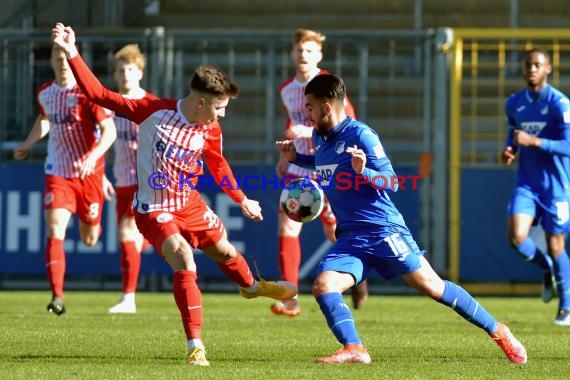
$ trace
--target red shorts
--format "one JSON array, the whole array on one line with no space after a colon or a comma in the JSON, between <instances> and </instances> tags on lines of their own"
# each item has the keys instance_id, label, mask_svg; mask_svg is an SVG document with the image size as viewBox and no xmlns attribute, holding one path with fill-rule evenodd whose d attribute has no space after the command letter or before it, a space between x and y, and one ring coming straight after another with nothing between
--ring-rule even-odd
<instances>
[{"instance_id":1,"label":"red shorts","mask_svg":"<svg viewBox=\"0 0 570 380\"><path fill-rule=\"evenodd\" d=\"M328 225L336 225L336 218L332 211L328 198L327 199L325 195L325 200L323 209L319 217L322 223ZM291 181L298 178L302 178L288 172L283 178L283 185L287 185ZM281 207L278 207L278 212L283 213Z\"/></svg>"},{"instance_id":2,"label":"red shorts","mask_svg":"<svg viewBox=\"0 0 570 380\"><path fill-rule=\"evenodd\" d=\"M117 224L120 224L120 221L124 218L133 218L134 216L133 202L134 196L137 190L137 185L131 185L133 186L121 187L116 187L116 208Z\"/></svg>"},{"instance_id":3,"label":"red shorts","mask_svg":"<svg viewBox=\"0 0 570 380\"><path fill-rule=\"evenodd\" d=\"M180 233L187 242L194 248L205 248L213 245L220 241L225 235L225 228L221 220L207 205L198 192L194 191L186 206L174 212L155 211L143 214L135 210L135 218L138 229L145 238L152 244L156 251L162 255L161 248L164 241L173 234Z\"/></svg>"},{"instance_id":4,"label":"red shorts","mask_svg":"<svg viewBox=\"0 0 570 380\"><path fill-rule=\"evenodd\" d=\"M76 178L67 178L51 175L46 175L44 199L44 209L56 209L61 208L66 209L77 216L82 222L88 225L93 226L100 224L102 214L103 198L104 200L102 173L95 173L82 179Z\"/></svg>"}]
</instances>

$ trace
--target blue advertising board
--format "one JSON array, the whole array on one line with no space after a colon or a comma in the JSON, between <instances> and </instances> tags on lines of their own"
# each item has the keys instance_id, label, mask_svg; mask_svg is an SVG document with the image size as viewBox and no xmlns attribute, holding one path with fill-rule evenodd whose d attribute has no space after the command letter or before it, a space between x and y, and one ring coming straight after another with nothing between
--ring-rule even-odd
<instances>
[{"instance_id":1,"label":"blue advertising board","mask_svg":"<svg viewBox=\"0 0 570 380\"><path fill-rule=\"evenodd\" d=\"M36 163L18 162L0 165L0 268L0 274L45 274L44 251L46 235L42 205L44 180L43 165ZM279 195L281 188L272 165L260 166L235 166L233 170L238 182L248 197L259 201L263 209L264 221L254 222L244 217L239 206L215 185L211 177L203 176L199 189L212 208L222 219L228 232L229 238L243 254L250 264L256 263L262 275L267 278L279 278L277 259L277 212ZM101 238L94 247L87 247L80 241L76 218L71 219L64 244L67 275L120 275L116 216L113 201L105 203L102 222L103 232ZM304 225L301 237L302 249L301 277L311 276L318 261L328 244L319 221L313 221ZM405 190L391 195L402 211L413 233L417 236L419 201L419 189L408 186ZM141 275L171 275L171 269L153 249L149 248L143 255L141 266ZM197 250L196 259L199 277L223 277L222 273L211 259ZM416 168L400 168L398 174L403 175L412 174Z\"/></svg>"}]
</instances>

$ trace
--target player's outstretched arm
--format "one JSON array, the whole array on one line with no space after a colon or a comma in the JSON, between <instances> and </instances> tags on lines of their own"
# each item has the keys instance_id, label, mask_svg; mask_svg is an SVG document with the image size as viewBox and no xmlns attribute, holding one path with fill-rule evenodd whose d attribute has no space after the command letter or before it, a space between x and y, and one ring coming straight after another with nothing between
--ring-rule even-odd
<instances>
[{"instance_id":1,"label":"player's outstretched arm","mask_svg":"<svg viewBox=\"0 0 570 380\"><path fill-rule=\"evenodd\" d=\"M93 73L83 60L81 56L78 52L75 43L75 35L72 28L59 23L57 23L52 30L52 42L65 51L67 56L70 67L79 86L86 97L94 103L121 114L133 121L140 124L146 116L136 110L138 99L127 99L120 94L105 87Z\"/></svg>"},{"instance_id":2,"label":"player's outstretched arm","mask_svg":"<svg viewBox=\"0 0 570 380\"><path fill-rule=\"evenodd\" d=\"M75 43L76 39L75 34L72 28L64 25L58 21L52 29L52 42L56 45L60 47L66 54L69 59L75 57L78 53Z\"/></svg>"}]
</instances>

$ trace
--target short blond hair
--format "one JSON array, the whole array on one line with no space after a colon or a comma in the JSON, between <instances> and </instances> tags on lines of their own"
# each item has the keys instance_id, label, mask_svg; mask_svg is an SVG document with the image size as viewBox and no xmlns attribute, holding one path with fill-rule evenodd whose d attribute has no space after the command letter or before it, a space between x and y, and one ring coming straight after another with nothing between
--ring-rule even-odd
<instances>
[{"instance_id":1,"label":"short blond hair","mask_svg":"<svg viewBox=\"0 0 570 380\"><path fill-rule=\"evenodd\" d=\"M146 60L144 54L140 50L138 44L127 44L115 53L114 58L114 62L115 66L120 59L124 61L128 64L135 64L140 71L144 70Z\"/></svg>"},{"instance_id":2,"label":"short blond hair","mask_svg":"<svg viewBox=\"0 0 570 380\"><path fill-rule=\"evenodd\" d=\"M325 41L326 40L326 36L319 32L308 29L300 28L296 30L293 36L292 43L293 47L298 44L310 41L316 42L322 49Z\"/></svg>"}]
</instances>

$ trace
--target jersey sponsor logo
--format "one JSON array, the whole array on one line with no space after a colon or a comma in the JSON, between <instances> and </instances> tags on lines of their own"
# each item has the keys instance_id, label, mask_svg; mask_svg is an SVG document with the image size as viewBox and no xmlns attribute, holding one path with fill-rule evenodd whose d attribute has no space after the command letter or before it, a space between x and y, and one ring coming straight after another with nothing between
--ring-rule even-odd
<instances>
[{"instance_id":1,"label":"jersey sponsor logo","mask_svg":"<svg viewBox=\"0 0 570 380\"><path fill-rule=\"evenodd\" d=\"M335 146L335 151L337 154L341 154L341 153L345 152L345 142L343 141L338 141Z\"/></svg>"},{"instance_id":2,"label":"jersey sponsor logo","mask_svg":"<svg viewBox=\"0 0 570 380\"><path fill-rule=\"evenodd\" d=\"M296 112L291 112L290 115L290 119L296 121L296 124L302 124L308 126L312 125L312 123L307 113L303 111L300 111Z\"/></svg>"},{"instance_id":3,"label":"jersey sponsor logo","mask_svg":"<svg viewBox=\"0 0 570 380\"><path fill-rule=\"evenodd\" d=\"M541 115L546 115L548 112L548 105L547 105L540 110Z\"/></svg>"},{"instance_id":4,"label":"jersey sponsor logo","mask_svg":"<svg viewBox=\"0 0 570 380\"><path fill-rule=\"evenodd\" d=\"M65 124L74 123L75 121L75 116L72 114L63 115L61 114L50 114L52 115L48 115L48 119L51 124Z\"/></svg>"},{"instance_id":5,"label":"jersey sponsor logo","mask_svg":"<svg viewBox=\"0 0 570 380\"><path fill-rule=\"evenodd\" d=\"M316 171L318 176L320 185L325 187L330 185L330 182L333 177L337 167L338 167L338 164L331 164L329 165L320 165L316 167Z\"/></svg>"},{"instance_id":6,"label":"jersey sponsor logo","mask_svg":"<svg viewBox=\"0 0 570 380\"><path fill-rule=\"evenodd\" d=\"M179 162L188 163L192 162L197 155L197 151L184 149L174 144L168 144L168 145L161 141L159 141L155 144L155 148L158 153L160 153L163 158ZM201 141L201 146L203 146L203 137ZM199 143L195 144L198 145Z\"/></svg>"},{"instance_id":7,"label":"jersey sponsor logo","mask_svg":"<svg viewBox=\"0 0 570 380\"><path fill-rule=\"evenodd\" d=\"M530 122L522 122L521 125L521 129L526 132L532 135L537 136L542 130L546 125L546 122L536 121L532 121Z\"/></svg>"},{"instance_id":8,"label":"jersey sponsor logo","mask_svg":"<svg viewBox=\"0 0 570 380\"><path fill-rule=\"evenodd\" d=\"M516 110L517 112L521 112L525 110L526 108L527 107L523 105L523 106L518 107Z\"/></svg>"}]
</instances>

